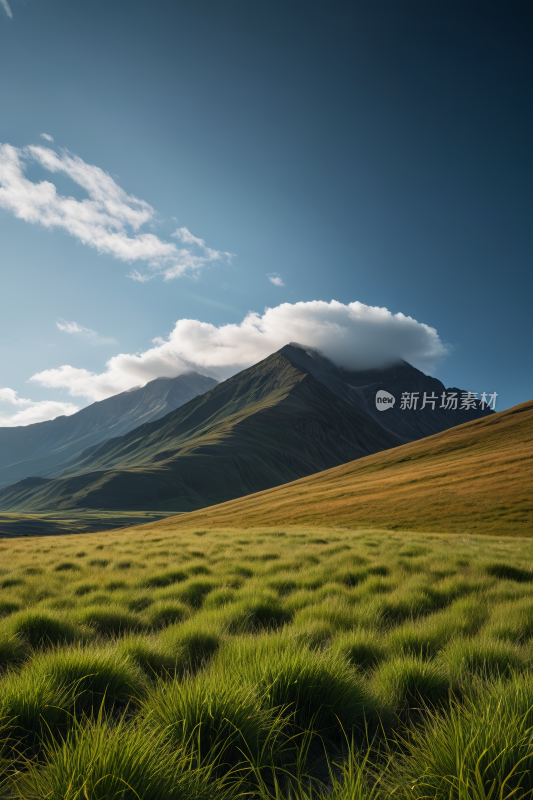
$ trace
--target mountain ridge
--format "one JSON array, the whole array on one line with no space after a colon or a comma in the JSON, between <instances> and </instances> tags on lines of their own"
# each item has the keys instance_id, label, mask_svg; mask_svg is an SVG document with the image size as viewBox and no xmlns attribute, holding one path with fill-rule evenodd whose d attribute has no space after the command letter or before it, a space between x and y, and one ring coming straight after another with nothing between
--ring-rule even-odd
<instances>
[{"instance_id":1,"label":"mountain ridge","mask_svg":"<svg viewBox=\"0 0 533 800\"><path fill-rule=\"evenodd\" d=\"M157 419L217 384L217 380L195 373L188 373L174 378L157 378L142 387L135 387L106 399L92 404L72 415L26 426L10 427L0 427L0 487L30 476L46 475L58 470L61 464L68 462L89 446L106 439L123 435L146 421Z\"/></svg>"},{"instance_id":2,"label":"mountain ridge","mask_svg":"<svg viewBox=\"0 0 533 800\"><path fill-rule=\"evenodd\" d=\"M292 344L223 382L159 419L140 426L120 437L112 438L88 448L59 475L39 487L20 482L0 490L0 510L34 512L46 509L90 508L113 509L136 508L181 511L188 511L285 483L379 451L402 445L407 439L383 426L380 418L392 411L370 413L362 389L351 387L339 378L336 367L316 351ZM398 367L414 375L421 386L427 377L432 387L435 380L406 364ZM447 425L454 418L436 414L428 419L435 425ZM349 373L351 381L357 380L357 373Z\"/></svg>"},{"instance_id":3,"label":"mountain ridge","mask_svg":"<svg viewBox=\"0 0 533 800\"><path fill-rule=\"evenodd\" d=\"M155 501L161 509L177 495L179 499L173 510L181 511L217 502L224 496L239 496L262 488L266 480L271 486L285 482L287 475L300 476L346 460L351 452L362 454L396 444L398 440L382 431L364 412L343 403L307 373L296 370L281 354L273 354L258 365L245 370L161 419L141 426L125 436L109 440L88 450L89 466L79 463L76 474L57 478L38 490L15 484L0 491L0 508L31 510L84 506L106 508L131 507L131 496L140 507L149 509ZM334 418L336 414L344 419L349 440L345 445ZM370 437L361 442L361 431L355 432L361 422L371 427ZM23 492L16 506L13 501L18 490ZM313 385L306 390L298 387L306 382ZM54 492L54 502L50 501L50 491ZM274 408L274 420L269 418Z\"/></svg>"}]
</instances>

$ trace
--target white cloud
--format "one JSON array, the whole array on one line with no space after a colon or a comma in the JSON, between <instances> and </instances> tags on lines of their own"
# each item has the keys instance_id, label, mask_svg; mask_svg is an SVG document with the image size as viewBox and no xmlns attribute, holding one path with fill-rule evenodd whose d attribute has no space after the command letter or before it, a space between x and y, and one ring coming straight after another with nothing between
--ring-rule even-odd
<instances>
[{"instance_id":1,"label":"white cloud","mask_svg":"<svg viewBox=\"0 0 533 800\"><path fill-rule=\"evenodd\" d=\"M8 17L11 19L13 18L12 12L8 2L8 0L0 0L0 3L4 9Z\"/></svg>"},{"instance_id":2,"label":"white cloud","mask_svg":"<svg viewBox=\"0 0 533 800\"><path fill-rule=\"evenodd\" d=\"M22 407L23 410L17 412L7 417L0 415L0 427L7 427L24 426L43 421L50 420L62 415L70 415L80 410L78 406L72 403L67 403L47 400L43 401L33 401L29 399L19 397L17 392L12 389L7 388L0 388L0 401L6 402L12 405Z\"/></svg>"},{"instance_id":3,"label":"white cloud","mask_svg":"<svg viewBox=\"0 0 533 800\"><path fill-rule=\"evenodd\" d=\"M96 335L96 333L90 329L84 327L73 321L69 322L61 319L56 322L57 327L61 330L73 334Z\"/></svg>"},{"instance_id":4,"label":"white cloud","mask_svg":"<svg viewBox=\"0 0 533 800\"><path fill-rule=\"evenodd\" d=\"M54 142L54 140L52 136L46 133L41 133L40 136L46 140L52 143Z\"/></svg>"},{"instance_id":5,"label":"white cloud","mask_svg":"<svg viewBox=\"0 0 533 800\"><path fill-rule=\"evenodd\" d=\"M67 333L81 336L87 339L94 345L116 344L117 343L115 339L110 337L103 337L93 330L80 325L74 321L67 321L63 319L60 319L55 322L58 329Z\"/></svg>"},{"instance_id":6,"label":"white cloud","mask_svg":"<svg viewBox=\"0 0 533 800\"><path fill-rule=\"evenodd\" d=\"M80 158L65 151L58 155L52 150L43 146L30 146L20 149L7 144L0 144L0 207L10 211L17 217L31 223L40 224L49 229L63 229L83 243L124 262L143 261L153 272L162 274L167 281L186 272L195 272L208 262L230 257L230 254L209 249L203 240L193 236L185 227L178 230L175 235L190 247L179 248L174 242L167 242L152 233L140 232L140 228L154 219L156 211L146 202L126 193L108 174L98 167L86 163ZM32 182L23 174L27 161L35 161L51 173L63 173L87 191L88 197L80 202L72 197L59 195L54 184L48 181ZM143 281L145 277L135 270L130 277Z\"/></svg>"},{"instance_id":7,"label":"white cloud","mask_svg":"<svg viewBox=\"0 0 533 800\"><path fill-rule=\"evenodd\" d=\"M132 270L133 271L126 276L133 280L142 283L144 283L150 280L155 276L149 275L139 273L138 270Z\"/></svg>"},{"instance_id":8,"label":"white cloud","mask_svg":"<svg viewBox=\"0 0 533 800\"><path fill-rule=\"evenodd\" d=\"M12 389L5 387L7 388L0 388L0 401L7 402L14 405L24 405L31 404L31 400L26 400L22 398L18 398L18 393Z\"/></svg>"},{"instance_id":9,"label":"white cloud","mask_svg":"<svg viewBox=\"0 0 533 800\"><path fill-rule=\"evenodd\" d=\"M221 260L223 257L230 261L234 254L227 252L220 251L207 247L204 240L195 236L185 227L180 227L172 235L172 237L179 238L182 243L196 246L203 251L205 260L208 261L214 261Z\"/></svg>"},{"instance_id":10,"label":"white cloud","mask_svg":"<svg viewBox=\"0 0 533 800\"><path fill-rule=\"evenodd\" d=\"M172 235L173 237L178 238L184 243L189 244L194 244L206 250L205 242L204 240L195 236L185 227L181 227L175 231Z\"/></svg>"},{"instance_id":11,"label":"white cloud","mask_svg":"<svg viewBox=\"0 0 533 800\"><path fill-rule=\"evenodd\" d=\"M268 276L270 281L276 286L280 287L285 286L284 282L280 276L276 274L277 275L270 275Z\"/></svg>"},{"instance_id":12,"label":"white cloud","mask_svg":"<svg viewBox=\"0 0 533 800\"><path fill-rule=\"evenodd\" d=\"M438 360L448 352L435 329L401 313L393 314L385 308L373 307L356 302L346 305L339 302L312 301L308 302L285 303L273 308L267 308L262 315L250 312L240 324L215 325L190 319L180 319L167 339L157 337L152 348L140 354L119 354L111 358L101 374L67 365L38 373L31 379L49 388L68 388L69 395L99 400L161 376L172 377L194 369L223 378L259 361L291 341L317 348L338 365L354 370L387 365L402 358L420 369L431 372Z\"/></svg>"}]
</instances>

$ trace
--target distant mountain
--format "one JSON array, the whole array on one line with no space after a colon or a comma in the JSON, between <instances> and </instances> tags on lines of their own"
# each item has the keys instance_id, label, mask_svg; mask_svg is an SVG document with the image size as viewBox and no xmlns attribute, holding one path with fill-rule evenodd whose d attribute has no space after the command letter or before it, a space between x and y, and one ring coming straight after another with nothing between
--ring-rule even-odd
<instances>
[{"instance_id":1,"label":"distant mountain","mask_svg":"<svg viewBox=\"0 0 533 800\"><path fill-rule=\"evenodd\" d=\"M141 387L137 387L93 404L70 416L62 416L52 420L21 427L0 427L0 486L5 486L26 477L44 476L65 468L69 462L87 448L109 438L123 435L140 425L160 418L216 385L218 381L196 373L190 373L173 378L158 378Z\"/></svg>"},{"instance_id":2,"label":"distant mountain","mask_svg":"<svg viewBox=\"0 0 533 800\"><path fill-rule=\"evenodd\" d=\"M246 497L151 525L152 534L185 531L191 528L238 528L298 526L328 528L370 528L440 533L530 537L533 530L533 400L403 446L344 464L334 469Z\"/></svg>"},{"instance_id":3,"label":"distant mountain","mask_svg":"<svg viewBox=\"0 0 533 800\"><path fill-rule=\"evenodd\" d=\"M427 411L399 411L398 423L394 423L393 410L377 412L369 387L407 391L444 391L443 385L405 363L371 375L373 383L368 382L369 373L345 372L314 351L299 345L288 345L275 354L213 388L160 419L145 424L126 434L85 449L55 480L26 479L0 490L0 510L34 512L46 509L93 508L189 511L266 489L419 438L458 423L454 412ZM492 413L476 409L460 412L460 422Z\"/></svg>"}]
</instances>

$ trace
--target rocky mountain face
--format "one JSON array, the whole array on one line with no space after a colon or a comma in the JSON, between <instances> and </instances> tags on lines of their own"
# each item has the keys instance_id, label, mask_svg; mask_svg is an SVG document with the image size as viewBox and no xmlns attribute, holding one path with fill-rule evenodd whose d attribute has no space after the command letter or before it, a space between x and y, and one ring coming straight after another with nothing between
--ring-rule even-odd
<instances>
[{"instance_id":1,"label":"rocky mountain face","mask_svg":"<svg viewBox=\"0 0 533 800\"><path fill-rule=\"evenodd\" d=\"M137 387L93 404L70 416L62 416L52 420L25 426L8 428L0 427L0 486L5 486L26 477L46 476L65 468L68 463L88 447L109 438L123 435L142 424L162 417L218 383L213 379L194 372L174 378L158 378L141 387Z\"/></svg>"},{"instance_id":2,"label":"rocky mountain face","mask_svg":"<svg viewBox=\"0 0 533 800\"><path fill-rule=\"evenodd\" d=\"M423 437L493 412L476 408L454 412L436 408L401 409L400 396L404 393L438 394L446 391L441 383L405 363L381 371L351 372L339 369L315 351L293 343L156 420L137 426L134 430L88 447L71 461L54 479L28 478L0 490L0 510L35 512L45 509L89 508L94 509L131 509L189 511L266 489ZM393 407L383 412L376 410L375 393L381 390L398 397Z\"/></svg>"},{"instance_id":3,"label":"rocky mountain face","mask_svg":"<svg viewBox=\"0 0 533 800\"><path fill-rule=\"evenodd\" d=\"M362 408L383 427L406 442L413 441L493 413L491 409L483 408L479 399L465 400L466 391L455 387L447 388L437 379L427 375L404 361L383 369L352 371L339 368L316 351L297 344L288 344L280 352L321 381L337 394L341 395L348 401ZM386 411L379 411L376 402L377 392L385 392L393 396L395 402L387 406Z\"/></svg>"}]
</instances>

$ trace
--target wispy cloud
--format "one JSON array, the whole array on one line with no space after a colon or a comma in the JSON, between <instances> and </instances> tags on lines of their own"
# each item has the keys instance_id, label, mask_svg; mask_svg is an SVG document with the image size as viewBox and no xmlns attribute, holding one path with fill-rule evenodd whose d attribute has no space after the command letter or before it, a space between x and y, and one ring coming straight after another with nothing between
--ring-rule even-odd
<instances>
[{"instance_id":1,"label":"wispy cloud","mask_svg":"<svg viewBox=\"0 0 533 800\"><path fill-rule=\"evenodd\" d=\"M142 283L144 283L152 279L155 275L149 275L141 273L137 270L133 270L126 276L133 280Z\"/></svg>"},{"instance_id":2,"label":"wispy cloud","mask_svg":"<svg viewBox=\"0 0 533 800\"><path fill-rule=\"evenodd\" d=\"M226 378L238 371L259 361L291 341L317 348L338 365L352 369L362 369L394 363L402 358L422 370L431 371L436 362L448 352L435 329L401 313L392 314L387 308L372 307L358 302L346 304L335 301L311 301L292 304L286 303L265 310L263 314L249 313L240 324L216 325L192 319L180 319L168 337L158 337L153 340L153 347L141 353L131 354L120 353L109 360L104 371L97 373L67 365L37 373L30 379L49 388L66 388L71 396L100 400L160 376L176 376L191 370Z\"/></svg>"},{"instance_id":3,"label":"wispy cloud","mask_svg":"<svg viewBox=\"0 0 533 800\"><path fill-rule=\"evenodd\" d=\"M71 334L96 335L95 331L79 325L79 324L73 321L68 321L60 319L56 323L57 327L61 330Z\"/></svg>"},{"instance_id":4,"label":"wispy cloud","mask_svg":"<svg viewBox=\"0 0 533 800\"><path fill-rule=\"evenodd\" d=\"M40 136L44 139L52 143L54 142L54 140L52 136L46 133L41 133Z\"/></svg>"},{"instance_id":5,"label":"wispy cloud","mask_svg":"<svg viewBox=\"0 0 533 800\"><path fill-rule=\"evenodd\" d=\"M10 388L0 388L0 402L6 402L22 409L7 417L0 414L0 427L8 427L23 426L52 419L64 415L70 415L80 410L78 406L69 402L67 403L47 400L43 401L33 401L29 399L19 397L17 392Z\"/></svg>"},{"instance_id":6,"label":"wispy cloud","mask_svg":"<svg viewBox=\"0 0 533 800\"><path fill-rule=\"evenodd\" d=\"M12 20L13 16L11 9L9 5L8 0L0 0L0 3L4 9L8 17Z\"/></svg>"},{"instance_id":7,"label":"wispy cloud","mask_svg":"<svg viewBox=\"0 0 533 800\"><path fill-rule=\"evenodd\" d=\"M279 287L285 286L285 284L282 279L276 272L276 274L272 273L274 274L267 275L272 284Z\"/></svg>"},{"instance_id":8,"label":"wispy cloud","mask_svg":"<svg viewBox=\"0 0 533 800\"><path fill-rule=\"evenodd\" d=\"M60 155L45 146L30 146L20 149L7 144L0 144L0 207L9 210L18 218L51 229L58 228L66 231L81 242L124 262L143 262L154 274L162 274L166 281L188 272L195 272L208 262L231 258L231 254L208 248L203 240L194 236L185 228L178 229L174 235L188 246L180 248L176 243L165 241L152 233L139 232L142 226L153 221L156 215L154 209L146 202L126 192L103 170L66 151L62 151ZM55 185L49 181L32 182L23 174L28 161L36 162L51 173L62 173L86 190L88 197L82 201L58 194ZM142 282L148 278L135 269L129 277Z\"/></svg>"},{"instance_id":9,"label":"wispy cloud","mask_svg":"<svg viewBox=\"0 0 533 800\"><path fill-rule=\"evenodd\" d=\"M110 337L101 337L96 331L80 325L74 321L69 321L62 319L60 319L55 322L58 329L67 333L81 336L89 340L93 345L115 344L117 343L115 339Z\"/></svg>"}]
</instances>

